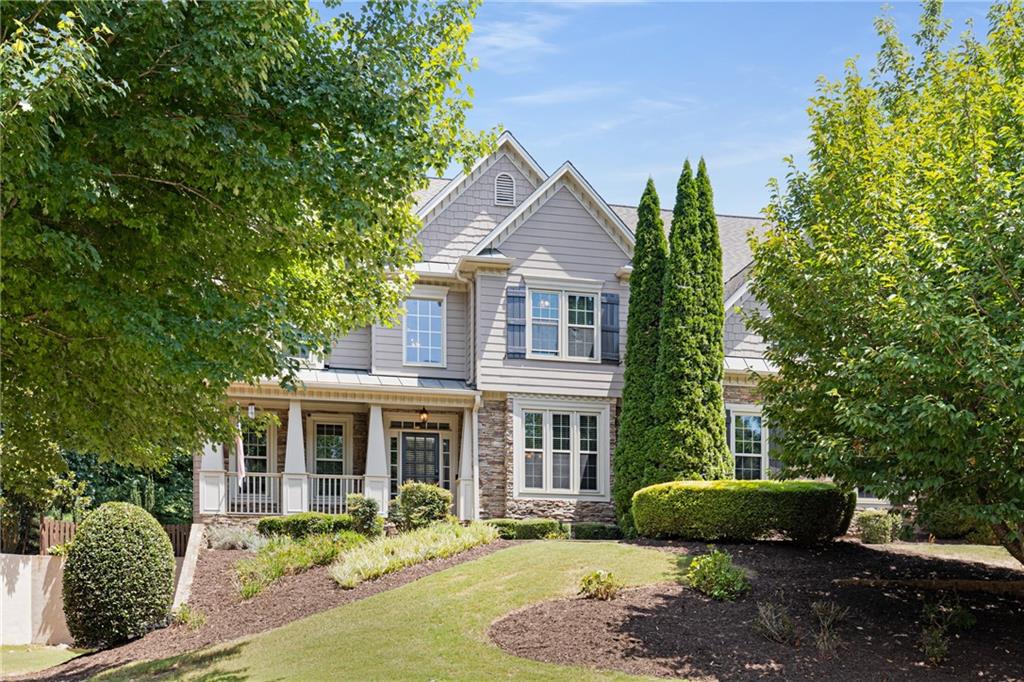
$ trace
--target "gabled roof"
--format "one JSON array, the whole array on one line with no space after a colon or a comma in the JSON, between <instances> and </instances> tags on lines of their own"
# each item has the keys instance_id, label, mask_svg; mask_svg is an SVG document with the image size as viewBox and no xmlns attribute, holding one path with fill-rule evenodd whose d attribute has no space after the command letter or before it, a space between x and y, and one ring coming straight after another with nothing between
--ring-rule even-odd
<instances>
[{"instance_id":1,"label":"gabled roof","mask_svg":"<svg viewBox=\"0 0 1024 682\"><path fill-rule=\"evenodd\" d=\"M469 256L477 256L489 248L496 248L550 198L563 187L569 190L591 215L620 247L627 258L631 258L635 240L632 232L575 167L567 160L561 167L550 176L529 196L470 251Z\"/></svg>"},{"instance_id":2,"label":"gabled roof","mask_svg":"<svg viewBox=\"0 0 1024 682\"><path fill-rule=\"evenodd\" d=\"M451 182L452 178L437 178L427 177L428 184L427 187L421 190L416 191L413 196L414 202L414 209L417 213L424 206L445 187Z\"/></svg>"},{"instance_id":3,"label":"gabled roof","mask_svg":"<svg viewBox=\"0 0 1024 682\"><path fill-rule=\"evenodd\" d=\"M434 211L442 208L456 199L471 182L482 174L502 156L507 156L527 176L534 176L530 179L536 184L540 183L547 175L533 158L510 132L505 131L498 138L494 152L476 161L468 173L461 172L448 182L427 201L417 208L416 214L426 224Z\"/></svg>"}]
</instances>

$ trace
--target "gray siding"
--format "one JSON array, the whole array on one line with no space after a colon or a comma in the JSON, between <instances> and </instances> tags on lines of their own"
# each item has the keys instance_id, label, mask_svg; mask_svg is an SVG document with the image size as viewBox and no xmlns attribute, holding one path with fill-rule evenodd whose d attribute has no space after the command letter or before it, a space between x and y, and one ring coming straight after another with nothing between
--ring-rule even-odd
<instances>
[{"instance_id":1,"label":"gray siding","mask_svg":"<svg viewBox=\"0 0 1024 682\"><path fill-rule=\"evenodd\" d=\"M467 329L467 295L465 291L449 290L447 297L446 359L448 365L444 368L403 365L403 333L401 317L392 328L376 325L373 332L374 372L377 374L399 376L419 376L439 378L466 379Z\"/></svg>"},{"instance_id":2,"label":"gray siding","mask_svg":"<svg viewBox=\"0 0 1024 682\"><path fill-rule=\"evenodd\" d=\"M369 326L352 331L349 335L338 340L333 344L331 352L326 363L333 368L339 368L363 370L369 370L370 361L370 337Z\"/></svg>"},{"instance_id":3,"label":"gray siding","mask_svg":"<svg viewBox=\"0 0 1024 682\"><path fill-rule=\"evenodd\" d=\"M530 359L515 360L505 359L505 286L531 277L601 280L604 292L620 294L620 358L624 357L629 286L616 278L616 272L629 258L581 204L570 191L563 187L556 193L498 247L504 254L516 260L508 274L482 274L477 277L477 293L478 302L477 351L479 362L477 385L482 390L588 396L620 396L622 384L622 365Z\"/></svg>"},{"instance_id":4,"label":"gray siding","mask_svg":"<svg viewBox=\"0 0 1024 682\"><path fill-rule=\"evenodd\" d=\"M747 329L743 316L758 311L767 312L767 308L756 300L752 292L748 291L743 294L733 310L726 310L724 334L725 355L734 357L755 358L759 359L764 357L765 343L759 335ZM736 306L744 312L735 311Z\"/></svg>"},{"instance_id":5,"label":"gray siding","mask_svg":"<svg viewBox=\"0 0 1024 682\"><path fill-rule=\"evenodd\" d=\"M536 188L510 159L506 154L501 154L495 162L470 183L454 201L442 210L425 225L419 236L423 246L422 261L453 263L468 252L516 207L494 205L494 180L497 174L504 172L511 174L516 182L516 205L521 204Z\"/></svg>"}]
</instances>

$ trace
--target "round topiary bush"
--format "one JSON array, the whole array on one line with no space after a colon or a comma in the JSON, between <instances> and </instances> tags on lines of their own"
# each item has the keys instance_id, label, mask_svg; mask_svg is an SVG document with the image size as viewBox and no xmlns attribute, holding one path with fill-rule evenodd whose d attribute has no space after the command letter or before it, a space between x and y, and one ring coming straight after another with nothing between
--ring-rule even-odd
<instances>
[{"instance_id":1,"label":"round topiary bush","mask_svg":"<svg viewBox=\"0 0 1024 682\"><path fill-rule=\"evenodd\" d=\"M831 483L804 481L722 481L677 481L649 486L637 491L633 497L633 516L637 533L647 537L713 541L717 540L750 541L779 534L798 542L809 543L825 541L845 533L849 526L856 500L855 492L844 492Z\"/></svg>"},{"instance_id":2,"label":"round topiary bush","mask_svg":"<svg viewBox=\"0 0 1024 682\"><path fill-rule=\"evenodd\" d=\"M154 517L141 508L127 503L109 502L90 513L79 527L68 552L63 579L64 612L69 630L78 645L87 647L110 646L139 637L156 628L166 625L170 616L173 597L175 564L173 549L167 534Z\"/></svg>"},{"instance_id":3,"label":"round topiary bush","mask_svg":"<svg viewBox=\"0 0 1024 682\"><path fill-rule=\"evenodd\" d=\"M451 510L453 498L451 492L436 485L417 482L409 482L402 485L391 509L391 515L402 530L413 530L446 519Z\"/></svg>"}]
</instances>

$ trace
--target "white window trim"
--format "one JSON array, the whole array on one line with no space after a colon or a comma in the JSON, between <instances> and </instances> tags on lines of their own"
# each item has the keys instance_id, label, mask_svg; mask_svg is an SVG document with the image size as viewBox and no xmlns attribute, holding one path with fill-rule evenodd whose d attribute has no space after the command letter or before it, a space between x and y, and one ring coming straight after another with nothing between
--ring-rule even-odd
<instances>
[{"instance_id":1,"label":"white window trim","mask_svg":"<svg viewBox=\"0 0 1024 682\"><path fill-rule=\"evenodd\" d=\"M502 171L496 174L494 180L494 205L501 206L516 206L517 202L517 189L515 177L510 173ZM512 198L510 202L502 202L498 200L498 179L504 176L509 178L512 184Z\"/></svg>"},{"instance_id":2,"label":"white window trim","mask_svg":"<svg viewBox=\"0 0 1024 682\"><path fill-rule=\"evenodd\" d=\"M513 398L513 473L514 483L513 498L518 499L553 499L603 501L610 501L610 404L603 401L573 401L532 398ZM551 422L551 412L562 412L598 415L598 442L597 491L580 491L579 486L580 471L579 432L578 416L571 419L572 439L570 462L570 490L551 488L552 477ZM533 411L544 412L544 489L525 488L525 444L524 413Z\"/></svg>"},{"instance_id":3,"label":"white window trim","mask_svg":"<svg viewBox=\"0 0 1024 682\"><path fill-rule=\"evenodd\" d=\"M343 426L344 450L343 468L344 472L342 475L354 475L353 454L353 426L354 420L352 415L321 413L313 413L306 418L306 469L309 474L316 475L316 425L321 424L339 424Z\"/></svg>"},{"instance_id":4,"label":"white window trim","mask_svg":"<svg viewBox=\"0 0 1024 682\"><path fill-rule=\"evenodd\" d=\"M563 282L561 287L535 286L532 279L526 290L526 359L597 364L601 363L601 290L576 286L575 282L569 283ZM594 357L590 358L568 355L568 299L569 295L594 297ZM532 347L533 325L533 306L532 293L550 293L559 295L558 342L558 353L553 355L535 352Z\"/></svg>"},{"instance_id":5,"label":"white window trim","mask_svg":"<svg viewBox=\"0 0 1024 682\"><path fill-rule=\"evenodd\" d=\"M761 417L761 476L760 480L768 479L769 465L769 431L762 413L762 409L759 405L745 404L728 404L724 406L729 412L730 418L734 422L728 425L727 433L729 438L728 447L734 458L734 476L735 474L735 458L737 454L735 448L735 438L736 434L735 421L735 416L756 416ZM746 454L741 454L738 456L751 457L756 457L756 455Z\"/></svg>"},{"instance_id":6,"label":"white window trim","mask_svg":"<svg viewBox=\"0 0 1024 682\"><path fill-rule=\"evenodd\" d=\"M406 302L403 300L402 311L402 346L401 353L403 366L410 367L429 367L441 369L447 368L447 301L448 287L428 285L416 285L406 300L413 299L439 300L441 304L441 361L437 363L407 361L406 357L408 326L406 322L407 312Z\"/></svg>"}]
</instances>

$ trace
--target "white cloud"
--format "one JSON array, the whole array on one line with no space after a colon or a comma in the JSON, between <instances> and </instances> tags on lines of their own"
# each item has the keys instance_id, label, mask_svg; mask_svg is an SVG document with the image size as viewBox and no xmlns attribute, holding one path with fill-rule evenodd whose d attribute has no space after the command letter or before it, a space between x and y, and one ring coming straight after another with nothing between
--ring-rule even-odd
<instances>
[{"instance_id":1,"label":"white cloud","mask_svg":"<svg viewBox=\"0 0 1024 682\"><path fill-rule=\"evenodd\" d=\"M504 73L513 73L532 70L540 57L558 52L560 48L546 39L545 35L566 23L566 17L553 14L531 13L516 21L481 21L476 24L468 46L468 55L477 58L481 69L489 69Z\"/></svg>"},{"instance_id":2,"label":"white cloud","mask_svg":"<svg viewBox=\"0 0 1024 682\"><path fill-rule=\"evenodd\" d=\"M571 103L595 99L617 92L618 88L607 86L592 86L580 84L550 88L527 94L507 97L502 100L505 104L538 106Z\"/></svg>"}]
</instances>

